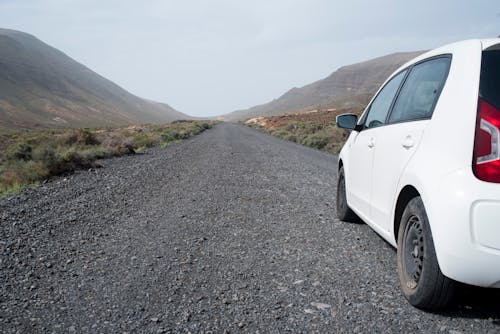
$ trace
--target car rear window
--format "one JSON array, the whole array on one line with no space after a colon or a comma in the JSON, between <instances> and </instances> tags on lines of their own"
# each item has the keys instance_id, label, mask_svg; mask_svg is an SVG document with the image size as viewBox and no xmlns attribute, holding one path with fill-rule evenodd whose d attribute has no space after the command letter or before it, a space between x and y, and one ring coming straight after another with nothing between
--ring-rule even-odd
<instances>
[{"instance_id":1,"label":"car rear window","mask_svg":"<svg viewBox=\"0 0 500 334\"><path fill-rule=\"evenodd\" d=\"M480 83L480 96L491 104L500 109L500 50L492 50L488 51L483 51L482 59Z\"/></svg>"}]
</instances>

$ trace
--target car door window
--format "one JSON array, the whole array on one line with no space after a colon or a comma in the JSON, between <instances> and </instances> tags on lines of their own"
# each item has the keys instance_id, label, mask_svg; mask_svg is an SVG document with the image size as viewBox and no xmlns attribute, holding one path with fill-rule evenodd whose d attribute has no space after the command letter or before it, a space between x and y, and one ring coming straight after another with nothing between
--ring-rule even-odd
<instances>
[{"instance_id":1,"label":"car door window","mask_svg":"<svg viewBox=\"0 0 500 334\"><path fill-rule=\"evenodd\" d=\"M385 85L371 104L366 118L364 124L364 128L371 128L379 126L385 124L386 119L395 96L402 81L406 73L406 70L401 72L394 77Z\"/></svg>"},{"instance_id":2,"label":"car door window","mask_svg":"<svg viewBox=\"0 0 500 334\"><path fill-rule=\"evenodd\" d=\"M451 60L451 57L442 57L420 63L414 66L411 70L401 89L389 118L389 123L430 118L447 76Z\"/></svg>"}]
</instances>

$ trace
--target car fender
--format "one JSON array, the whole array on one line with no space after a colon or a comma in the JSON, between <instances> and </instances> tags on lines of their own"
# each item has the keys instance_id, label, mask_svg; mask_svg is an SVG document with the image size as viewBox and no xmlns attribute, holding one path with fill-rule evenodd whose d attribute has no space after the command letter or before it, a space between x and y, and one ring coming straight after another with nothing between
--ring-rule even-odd
<instances>
[{"instance_id":1,"label":"car fender","mask_svg":"<svg viewBox=\"0 0 500 334\"><path fill-rule=\"evenodd\" d=\"M446 254L444 242L447 238L447 234L449 234L449 222L442 219L442 215L440 208L446 200L441 193L441 183L442 175L433 172L429 164L415 163L422 160L415 156L407 166L400 180L396 197L393 204L392 217L393 223L395 219L397 201L402 191L406 186L410 186L416 189L422 200L428 218L434 245L437 260L443 273L446 274ZM397 236L394 228L396 224L392 224L391 233L393 237L392 243L397 247ZM425 175L425 183L422 176L422 175Z\"/></svg>"}]
</instances>

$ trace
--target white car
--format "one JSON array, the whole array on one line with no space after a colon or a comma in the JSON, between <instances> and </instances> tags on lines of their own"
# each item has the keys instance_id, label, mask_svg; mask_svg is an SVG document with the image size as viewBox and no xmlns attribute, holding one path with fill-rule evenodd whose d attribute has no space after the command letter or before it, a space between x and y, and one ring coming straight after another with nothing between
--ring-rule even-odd
<instances>
[{"instance_id":1,"label":"white car","mask_svg":"<svg viewBox=\"0 0 500 334\"><path fill-rule=\"evenodd\" d=\"M337 213L340 220L348 221L359 217L397 249L398 270L402 292L412 305L426 309L434 309L447 306L460 282L483 287L500 288L500 39L468 40L448 45L423 54L399 68L382 86L359 118L351 113L337 116L337 126L353 130L339 155L337 199Z\"/></svg>"}]
</instances>

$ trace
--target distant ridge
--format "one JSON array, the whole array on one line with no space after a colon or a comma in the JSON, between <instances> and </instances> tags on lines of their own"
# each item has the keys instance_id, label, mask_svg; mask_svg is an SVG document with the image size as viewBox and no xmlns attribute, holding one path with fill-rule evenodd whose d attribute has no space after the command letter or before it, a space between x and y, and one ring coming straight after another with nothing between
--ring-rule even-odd
<instances>
[{"instance_id":1,"label":"distant ridge","mask_svg":"<svg viewBox=\"0 0 500 334\"><path fill-rule=\"evenodd\" d=\"M340 68L324 79L315 82L300 88L293 88L280 97L268 103L243 110L236 111L222 116L224 120L233 121L243 120L259 116L279 115L316 109L337 108L354 108L366 105L378 88L387 78L391 73L403 64L424 52L425 51L396 53Z\"/></svg>"},{"instance_id":2,"label":"distant ridge","mask_svg":"<svg viewBox=\"0 0 500 334\"><path fill-rule=\"evenodd\" d=\"M186 119L190 117L175 110L166 104L145 100L133 95L117 85L72 59L60 51L44 43L33 36L19 31L4 29L0 29L0 128L48 128L98 126L112 126L145 123L164 123L179 119Z\"/></svg>"}]
</instances>

